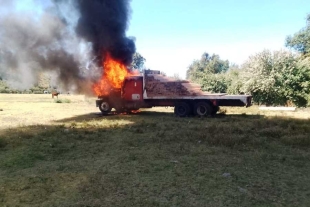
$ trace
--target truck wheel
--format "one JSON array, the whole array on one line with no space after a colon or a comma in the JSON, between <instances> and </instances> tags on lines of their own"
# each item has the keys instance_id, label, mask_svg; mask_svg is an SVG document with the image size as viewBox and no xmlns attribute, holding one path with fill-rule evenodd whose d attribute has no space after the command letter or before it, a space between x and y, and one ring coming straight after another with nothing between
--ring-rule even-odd
<instances>
[{"instance_id":1,"label":"truck wheel","mask_svg":"<svg viewBox=\"0 0 310 207\"><path fill-rule=\"evenodd\" d=\"M112 109L108 101L102 101L100 105L99 104L99 108L103 115L104 114L109 114L107 113L111 112Z\"/></svg>"},{"instance_id":2,"label":"truck wheel","mask_svg":"<svg viewBox=\"0 0 310 207\"><path fill-rule=\"evenodd\" d=\"M195 105L194 110L195 114L199 116L206 116L211 114L212 113L212 109L210 105L208 103L204 102L199 102Z\"/></svg>"},{"instance_id":3,"label":"truck wheel","mask_svg":"<svg viewBox=\"0 0 310 207\"><path fill-rule=\"evenodd\" d=\"M184 102L180 102L182 103L178 103L175 105L174 112L175 114L180 117L184 117L190 114L190 108L189 104L188 104Z\"/></svg>"}]
</instances>

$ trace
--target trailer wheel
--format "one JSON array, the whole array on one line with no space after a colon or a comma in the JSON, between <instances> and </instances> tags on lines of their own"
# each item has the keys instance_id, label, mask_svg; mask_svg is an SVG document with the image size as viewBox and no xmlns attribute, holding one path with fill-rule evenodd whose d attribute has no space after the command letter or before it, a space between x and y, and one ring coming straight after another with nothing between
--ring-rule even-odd
<instances>
[{"instance_id":1,"label":"trailer wheel","mask_svg":"<svg viewBox=\"0 0 310 207\"><path fill-rule=\"evenodd\" d=\"M194 110L195 114L199 116L206 116L211 114L212 112L212 108L208 103L204 102L199 102L195 105Z\"/></svg>"},{"instance_id":2,"label":"trailer wheel","mask_svg":"<svg viewBox=\"0 0 310 207\"><path fill-rule=\"evenodd\" d=\"M175 105L174 112L175 114L180 117L184 117L190 114L190 108L189 104L188 104L185 102L180 102L182 103L178 103Z\"/></svg>"},{"instance_id":3,"label":"trailer wheel","mask_svg":"<svg viewBox=\"0 0 310 207\"><path fill-rule=\"evenodd\" d=\"M106 114L110 112L111 112L112 109L108 101L102 101L99 106L99 108L102 113L102 114Z\"/></svg>"}]
</instances>

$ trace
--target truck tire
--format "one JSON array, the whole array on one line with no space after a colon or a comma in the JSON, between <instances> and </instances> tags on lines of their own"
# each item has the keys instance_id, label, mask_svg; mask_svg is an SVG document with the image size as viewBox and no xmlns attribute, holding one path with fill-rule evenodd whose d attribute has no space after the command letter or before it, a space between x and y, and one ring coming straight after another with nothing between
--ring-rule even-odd
<instances>
[{"instance_id":1,"label":"truck tire","mask_svg":"<svg viewBox=\"0 0 310 207\"><path fill-rule=\"evenodd\" d=\"M180 117L184 117L190 114L190 107L188 103L184 102L179 102L181 103L177 103L174 108L174 111L175 115L179 116Z\"/></svg>"},{"instance_id":2,"label":"truck tire","mask_svg":"<svg viewBox=\"0 0 310 207\"><path fill-rule=\"evenodd\" d=\"M107 101L105 100L100 103L99 108L103 115L104 114L109 114L107 113L111 112L112 109L110 103Z\"/></svg>"},{"instance_id":3,"label":"truck tire","mask_svg":"<svg viewBox=\"0 0 310 207\"><path fill-rule=\"evenodd\" d=\"M195 115L202 116L206 116L211 115L212 111L212 107L206 102L198 102L196 105L195 103L194 110Z\"/></svg>"}]
</instances>

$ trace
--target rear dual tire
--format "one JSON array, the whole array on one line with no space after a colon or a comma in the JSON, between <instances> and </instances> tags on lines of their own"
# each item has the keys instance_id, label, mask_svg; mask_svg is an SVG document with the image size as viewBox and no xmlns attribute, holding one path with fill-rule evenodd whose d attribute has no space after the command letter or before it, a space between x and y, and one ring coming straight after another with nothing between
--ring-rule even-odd
<instances>
[{"instance_id":1,"label":"rear dual tire","mask_svg":"<svg viewBox=\"0 0 310 207\"><path fill-rule=\"evenodd\" d=\"M175 106L174 111L175 115L179 116L180 117L185 117L191 114L191 108L189 104L185 102L179 102L181 103L177 103Z\"/></svg>"},{"instance_id":2,"label":"rear dual tire","mask_svg":"<svg viewBox=\"0 0 310 207\"><path fill-rule=\"evenodd\" d=\"M219 107L217 106L211 106L209 103L205 102L202 101L197 103L193 106L185 102L181 102L176 104L174 110L175 115L179 116L180 117L185 117L193 114L201 117L211 115L215 115L219 109Z\"/></svg>"},{"instance_id":3,"label":"rear dual tire","mask_svg":"<svg viewBox=\"0 0 310 207\"><path fill-rule=\"evenodd\" d=\"M203 117L201 116L206 116L211 115L212 111L212 107L206 102L198 102L196 105L195 103L194 110L195 115L199 116Z\"/></svg>"}]
</instances>

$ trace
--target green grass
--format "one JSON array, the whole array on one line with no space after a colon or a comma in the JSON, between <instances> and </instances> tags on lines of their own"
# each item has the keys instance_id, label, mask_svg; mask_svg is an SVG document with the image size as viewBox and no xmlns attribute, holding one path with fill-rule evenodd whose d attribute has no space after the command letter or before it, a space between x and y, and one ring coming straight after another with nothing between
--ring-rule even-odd
<instances>
[{"instance_id":1,"label":"green grass","mask_svg":"<svg viewBox=\"0 0 310 207\"><path fill-rule=\"evenodd\" d=\"M310 206L310 121L278 117L266 117L258 115L219 115L214 118L178 118L170 113L142 112L136 115L101 116L97 114L90 114L59 121L59 125L54 126L48 125L14 128L3 131L0 136L0 206L145 206L200 206Z\"/></svg>"},{"instance_id":2,"label":"green grass","mask_svg":"<svg viewBox=\"0 0 310 207\"><path fill-rule=\"evenodd\" d=\"M71 103L71 100L67 99L55 99L54 102L57 103Z\"/></svg>"}]
</instances>

